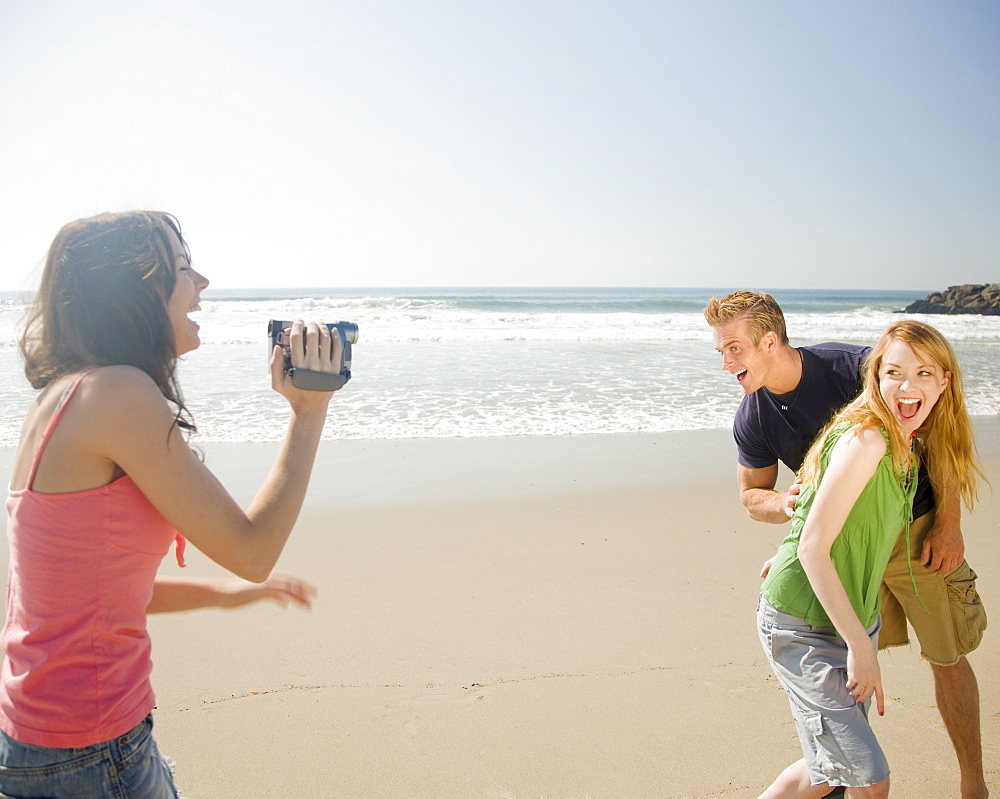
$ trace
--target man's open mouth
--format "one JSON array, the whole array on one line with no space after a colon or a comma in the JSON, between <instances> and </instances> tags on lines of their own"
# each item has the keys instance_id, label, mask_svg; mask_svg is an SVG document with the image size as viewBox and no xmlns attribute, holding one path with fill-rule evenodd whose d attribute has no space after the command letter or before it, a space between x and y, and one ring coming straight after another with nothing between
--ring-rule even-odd
<instances>
[{"instance_id":1,"label":"man's open mouth","mask_svg":"<svg viewBox=\"0 0 1000 799\"><path fill-rule=\"evenodd\" d=\"M741 383L747 374L748 370L745 369L735 374L736 379Z\"/></svg>"}]
</instances>

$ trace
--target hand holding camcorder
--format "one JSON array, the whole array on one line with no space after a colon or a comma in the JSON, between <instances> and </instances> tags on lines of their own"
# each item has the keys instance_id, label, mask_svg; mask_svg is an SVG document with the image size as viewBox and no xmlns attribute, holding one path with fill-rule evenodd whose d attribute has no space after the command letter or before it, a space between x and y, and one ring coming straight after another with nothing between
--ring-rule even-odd
<instances>
[{"instance_id":1,"label":"hand holding camcorder","mask_svg":"<svg viewBox=\"0 0 1000 799\"><path fill-rule=\"evenodd\" d=\"M321 372L296 367L292 365L289 337L292 322L288 321L270 320L268 324L268 331L272 352L275 345L281 346L284 351L284 370L290 376L293 387L305 390L331 392L342 388L351 377L351 345L358 340L358 327L355 323L343 321L325 324L332 334L335 329L339 331L343 346L339 373Z\"/></svg>"}]
</instances>

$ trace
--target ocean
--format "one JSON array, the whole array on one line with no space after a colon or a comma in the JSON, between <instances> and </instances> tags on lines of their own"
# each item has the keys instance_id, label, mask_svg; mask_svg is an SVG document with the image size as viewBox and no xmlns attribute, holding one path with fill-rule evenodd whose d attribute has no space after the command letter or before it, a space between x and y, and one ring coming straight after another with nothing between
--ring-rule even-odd
<instances>
[{"instance_id":1,"label":"ocean","mask_svg":"<svg viewBox=\"0 0 1000 799\"><path fill-rule=\"evenodd\" d=\"M353 352L353 379L333 400L324 439L390 439L435 437L550 436L652 432L728 427L743 393L724 371L701 312L710 297L724 295L728 289L489 289L302 289L210 289L203 294L202 311L192 316L201 324L202 347L180 360L179 373L183 392L199 428L194 442L265 442L281 440L287 419L283 400L269 389L267 323L270 318L356 321L361 331ZM924 297L927 291L883 292L771 289L785 311L789 335L795 345L832 340L871 344L909 302ZM984 415L1000 414L1000 317L924 316L953 342L965 371L970 412ZM16 344L17 329L25 310L19 294L0 292L0 400L5 410L0 425L0 448L16 445L22 411L35 395L24 379Z\"/></svg>"}]
</instances>

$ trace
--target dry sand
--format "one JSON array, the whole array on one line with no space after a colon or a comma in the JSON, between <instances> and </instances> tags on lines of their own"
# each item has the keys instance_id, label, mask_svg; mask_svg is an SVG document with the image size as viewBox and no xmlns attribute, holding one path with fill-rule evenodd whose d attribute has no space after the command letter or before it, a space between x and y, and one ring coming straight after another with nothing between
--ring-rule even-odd
<instances>
[{"instance_id":1,"label":"dry sand","mask_svg":"<svg viewBox=\"0 0 1000 799\"><path fill-rule=\"evenodd\" d=\"M800 752L785 698L774 681L756 638L754 618L759 567L788 529L749 521L736 498L734 449L727 430L663 435L324 443L306 505L279 568L318 584L320 596L312 612L268 606L152 617L157 740L178 763L178 781L187 797L753 797ZM887 713L873 722L893 768L893 796L957 797L958 769L934 703L930 671L914 648L882 653ZM977 419L980 446L994 489L964 521L969 560L981 575L980 590L988 609L1000 608L1000 418ZM987 780L1000 793L1000 636L991 630L971 661L980 677ZM248 501L269 466L275 448L263 445L205 445L206 461L241 501ZM189 551L188 575L222 574L198 552Z\"/></svg>"}]
</instances>

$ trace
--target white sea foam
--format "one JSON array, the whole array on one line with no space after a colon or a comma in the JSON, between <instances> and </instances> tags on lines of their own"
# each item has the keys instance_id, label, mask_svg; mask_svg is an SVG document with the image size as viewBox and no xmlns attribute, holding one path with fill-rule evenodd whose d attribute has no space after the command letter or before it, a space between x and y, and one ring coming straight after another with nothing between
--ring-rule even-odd
<instances>
[{"instance_id":1,"label":"white sea foam","mask_svg":"<svg viewBox=\"0 0 1000 799\"><path fill-rule=\"evenodd\" d=\"M283 400L268 389L266 323L269 318L345 319L359 323L360 339L354 350L354 380L336 397L324 437L347 439L661 432L729 426L742 394L732 378L723 373L701 310L711 292L656 290L434 290L386 292L310 292L251 292L205 299L198 315L203 346L179 363L181 382L200 431L196 440L265 442L281 439L287 416ZM786 297L774 292L785 308L793 344L832 340L871 343L898 315L905 299L892 295L866 295L860 299L851 293L797 292ZM966 372L970 411L976 414L1000 414L1000 378L994 369L1000 349L1000 317L923 317L943 331L956 346ZM24 308L9 303L0 307L0 397L7 409L24 408L34 394L22 378L13 332ZM0 447L16 444L20 414L6 413L0 425Z\"/></svg>"}]
</instances>

